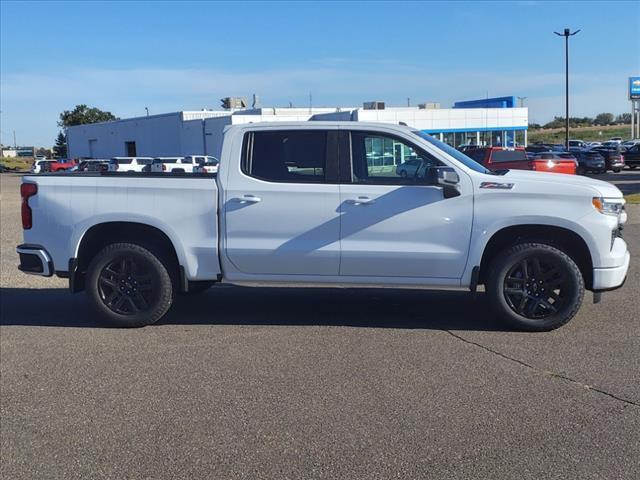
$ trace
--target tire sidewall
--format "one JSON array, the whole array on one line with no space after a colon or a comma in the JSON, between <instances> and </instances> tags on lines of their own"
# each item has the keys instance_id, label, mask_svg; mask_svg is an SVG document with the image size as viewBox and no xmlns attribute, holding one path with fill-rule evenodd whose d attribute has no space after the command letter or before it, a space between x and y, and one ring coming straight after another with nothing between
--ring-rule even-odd
<instances>
[{"instance_id":1,"label":"tire sidewall","mask_svg":"<svg viewBox=\"0 0 640 480\"><path fill-rule=\"evenodd\" d=\"M131 243L119 243L108 245L94 257L88 269L86 291L95 309L110 322L115 325L125 327L139 327L155 323L167 312L172 303L174 294L172 282L166 267L159 258L143 246ZM158 289L153 303L149 309L134 315L123 315L115 312L105 305L100 296L98 281L103 268L117 257L128 256L140 259L147 263L152 271L154 288Z\"/></svg>"},{"instance_id":2,"label":"tire sidewall","mask_svg":"<svg viewBox=\"0 0 640 480\"><path fill-rule=\"evenodd\" d=\"M490 272L486 287L493 307L507 321L518 328L531 331L548 331L559 327L567 323L577 312L582 302L584 294L584 282L581 274L575 262L566 254L560 250L550 245L538 243L527 243L517 245L508 250L503 258L498 258ZM516 264L533 255L538 255L554 259L570 280L569 289L564 297L566 301L559 311L543 319L531 319L518 314L509 305L503 291L504 281L509 270Z\"/></svg>"}]
</instances>

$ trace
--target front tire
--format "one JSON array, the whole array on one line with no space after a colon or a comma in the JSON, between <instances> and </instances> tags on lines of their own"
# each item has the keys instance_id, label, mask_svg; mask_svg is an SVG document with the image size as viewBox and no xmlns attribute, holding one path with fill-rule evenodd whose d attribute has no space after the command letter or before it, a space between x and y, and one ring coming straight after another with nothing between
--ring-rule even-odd
<instances>
[{"instance_id":1,"label":"front tire","mask_svg":"<svg viewBox=\"0 0 640 480\"><path fill-rule=\"evenodd\" d=\"M492 262L488 273L486 288L492 307L503 319L518 329L530 331L549 331L560 327L570 321L580 308L584 295L584 280L578 267L572 259L562 251L548 244L533 242L515 244Z\"/></svg>"},{"instance_id":2,"label":"front tire","mask_svg":"<svg viewBox=\"0 0 640 480\"><path fill-rule=\"evenodd\" d=\"M153 252L139 245L130 243L116 243L107 246L95 256L88 269L86 291L95 309L110 322L120 327L140 327L155 323L164 316L171 306L174 296L172 281L166 266Z\"/></svg>"}]
</instances>

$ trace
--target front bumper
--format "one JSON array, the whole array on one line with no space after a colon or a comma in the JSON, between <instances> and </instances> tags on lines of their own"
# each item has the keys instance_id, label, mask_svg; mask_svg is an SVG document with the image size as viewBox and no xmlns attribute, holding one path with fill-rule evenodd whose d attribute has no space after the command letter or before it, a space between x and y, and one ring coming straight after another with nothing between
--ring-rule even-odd
<instances>
[{"instance_id":1,"label":"front bumper","mask_svg":"<svg viewBox=\"0 0 640 480\"><path fill-rule=\"evenodd\" d=\"M16 249L20 259L20 263L18 269L23 272L29 274L49 277L53 275L53 264L51 257L43 247L39 245L29 244L21 244Z\"/></svg>"},{"instance_id":2,"label":"front bumper","mask_svg":"<svg viewBox=\"0 0 640 480\"><path fill-rule=\"evenodd\" d=\"M593 291L603 291L612 290L621 287L624 283L628 272L630 261L630 254L628 250L624 254L622 264L618 266L609 268L593 268Z\"/></svg>"}]
</instances>

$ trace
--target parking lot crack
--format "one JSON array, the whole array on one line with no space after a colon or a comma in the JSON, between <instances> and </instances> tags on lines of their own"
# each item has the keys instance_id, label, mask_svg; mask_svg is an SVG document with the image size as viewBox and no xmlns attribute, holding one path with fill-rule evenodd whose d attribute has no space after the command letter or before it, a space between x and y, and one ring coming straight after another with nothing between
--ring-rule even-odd
<instances>
[{"instance_id":1,"label":"parking lot crack","mask_svg":"<svg viewBox=\"0 0 640 480\"><path fill-rule=\"evenodd\" d=\"M517 364L523 367L534 371L546 377L558 379L566 381L583 388L584 389L593 391L628 405L640 407L637 402L624 398L600 388L589 385L562 374L555 372L541 369L535 366L518 359L505 354L481 344L467 339L460 335L448 330L443 330L453 337L465 343L482 349L492 354Z\"/></svg>"}]
</instances>

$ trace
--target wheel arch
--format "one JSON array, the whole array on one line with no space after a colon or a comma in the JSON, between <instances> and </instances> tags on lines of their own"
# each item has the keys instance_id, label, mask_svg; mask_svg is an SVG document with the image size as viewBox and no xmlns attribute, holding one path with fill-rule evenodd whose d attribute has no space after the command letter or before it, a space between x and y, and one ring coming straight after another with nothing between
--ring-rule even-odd
<instances>
[{"instance_id":1,"label":"wheel arch","mask_svg":"<svg viewBox=\"0 0 640 480\"><path fill-rule=\"evenodd\" d=\"M587 289L592 288L593 276L593 260L587 242L578 233L563 227L549 225L531 224L525 224L505 227L495 232L486 244L481 257L478 283L484 284L489 267L493 259L508 247L524 241L539 241L554 246L570 256L577 265L582 275Z\"/></svg>"},{"instance_id":2,"label":"wheel arch","mask_svg":"<svg viewBox=\"0 0 640 480\"><path fill-rule=\"evenodd\" d=\"M171 276L176 285L181 289L185 284L185 274L180 259L178 250L168 235L158 227L143 223L127 221L107 221L93 225L85 231L78 243L75 258L71 259L69 271L71 291L75 293L84 289L85 279L88 267L91 261L100 250L112 243L129 242L140 245L152 251L166 262Z\"/></svg>"}]
</instances>

